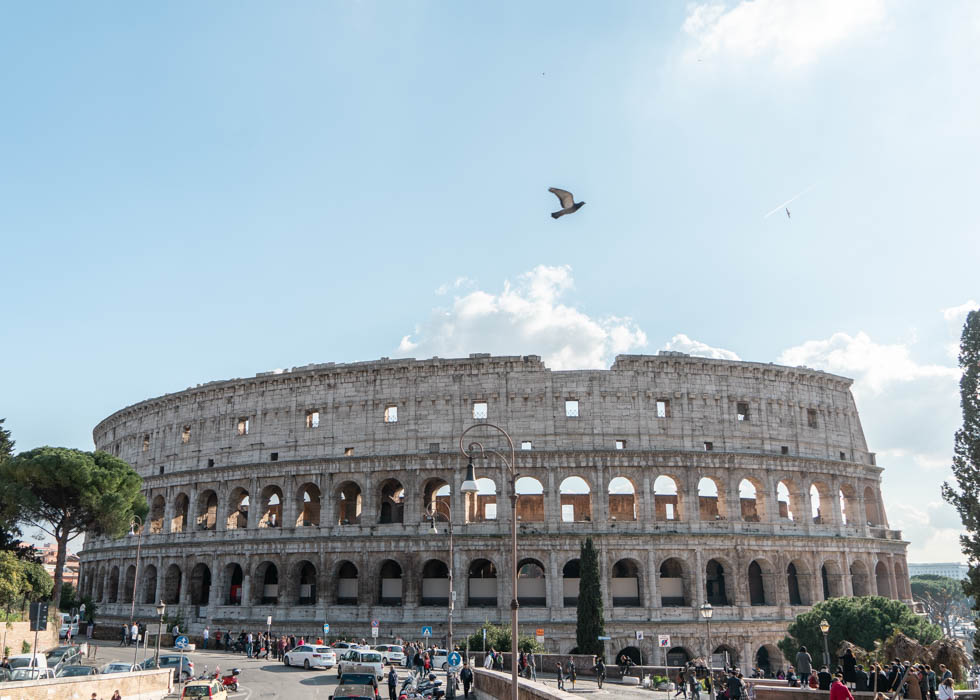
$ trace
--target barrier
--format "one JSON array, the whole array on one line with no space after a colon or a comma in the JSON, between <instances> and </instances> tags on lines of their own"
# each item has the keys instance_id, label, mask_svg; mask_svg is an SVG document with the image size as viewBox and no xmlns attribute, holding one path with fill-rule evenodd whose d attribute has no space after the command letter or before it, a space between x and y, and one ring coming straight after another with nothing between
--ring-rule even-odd
<instances>
[{"instance_id":1,"label":"barrier","mask_svg":"<svg viewBox=\"0 0 980 700\"><path fill-rule=\"evenodd\" d=\"M94 692L101 698L109 698L117 688L124 698L135 700L158 700L168 694L172 675L172 669L155 669L157 670L79 677L73 677L39 680L7 682L0 685L0 700L49 700L53 698L80 698L89 699Z\"/></svg>"}]
</instances>

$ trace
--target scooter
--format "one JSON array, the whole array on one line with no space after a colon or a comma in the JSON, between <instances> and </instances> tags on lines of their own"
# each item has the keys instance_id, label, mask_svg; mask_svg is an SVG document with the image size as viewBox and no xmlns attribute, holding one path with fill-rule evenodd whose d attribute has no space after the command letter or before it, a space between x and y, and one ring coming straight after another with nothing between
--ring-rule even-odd
<instances>
[{"instance_id":1,"label":"scooter","mask_svg":"<svg viewBox=\"0 0 980 700\"><path fill-rule=\"evenodd\" d=\"M238 691L238 677L241 672L239 668L233 668L231 672L221 677L221 681L224 687L232 691Z\"/></svg>"}]
</instances>

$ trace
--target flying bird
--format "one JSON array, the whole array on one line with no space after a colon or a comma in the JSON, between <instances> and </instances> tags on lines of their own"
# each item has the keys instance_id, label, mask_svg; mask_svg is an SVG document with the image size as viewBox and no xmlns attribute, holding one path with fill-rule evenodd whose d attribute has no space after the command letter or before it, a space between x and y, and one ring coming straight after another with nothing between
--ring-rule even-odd
<instances>
[{"instance_id":1,"label":"flying bird","mask_svg":"<svg viewBox=\"0 0 980 700\"><path fill-rule=\"evenodd\" d=\"M551 213L552 218L556 219L564 215L573 213L585 205L584 201L578 202L574 202L574 197L572 193L562 189L551 187L549 191L556 195L560 202L562 209L556 212Z\"/></svg>"},{"instance_id":2,"label":"flying bird","mask_svg":"<svg viewBox=\"0 0 980 700\"><path fill-rule=\"evenodd\" d=\"M787 205L793 202L807 193L815 187L817 183L814 183L788 200L782 203L765 215L762 219L766 219L776 213L781 209L784 209L788 217L791 218Z\"/></svg>"},{"instance_id":3,"label":"flying bird","mask_svg":"<svg viewBox=\"0 0 980 700\"><path fill-rule=\"evenodd\" d=\"M785 209L786 214L788 219L791 219L791 215L790 211L787 206Z\"/></svg>"}]
</instances>

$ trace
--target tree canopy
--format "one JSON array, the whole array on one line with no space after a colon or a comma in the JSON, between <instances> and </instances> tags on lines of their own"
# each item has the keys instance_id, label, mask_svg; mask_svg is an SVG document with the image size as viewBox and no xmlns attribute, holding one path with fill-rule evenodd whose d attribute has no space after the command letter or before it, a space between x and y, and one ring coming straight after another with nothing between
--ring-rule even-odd
<instances>
[{"instance_id":1,"label":"tree canopy","mask_svg":"<svg viewBox=\"0 0 980 700\"><path fill-rule=\"evenodd\" d=\"M598 554L590 536L581 544L579 565L580 572L577 610L576 644L580 654L603 655L603 642L597 638L604 634L604 626L603 605L600 584Z\"/></svg>"},{"instance_id":2,"label":"tree canopy","mask_svg":"<svg viewBox=\"0 0 980 700\"><path fill-rule=\"evenodd\" d=\"M13 608L24 603L42 600L49 596L53 587L53 580L41 564L37 562L18 558L12 551L0 551L0 605L8 612Z\"/></svg>"},{"instance_id":3,"label":"tree canopy","mask_svg":"<svg viewBox=\"0 0 980 700\"><path fill-rule=\"evenodd\" d=\"M85 532L118 536L127 530L134 514L144 518L148 508L140 489L143 481L127 463L103 451L89 452L68 448L40 447L0 462L0 498L17 504L16 522L36 527L54 537L58 548L52 600L59 601L68 542Z\"/></svg>"},{"instance_id":4,"label":"tree canopy","mask_svg":"<svg viewBox=\"0 0 980 700\"><path fill-rule=\"evenodd\" d=\"M913 599L923 605L930 620L941 627L946 636L954 636L954 629L961 621L969 619L973 602L963 591L963 581L936 575L924 574L911 577L910 582Z\"/></svg>"},{"instance_id":5,"label":"tree canopy","mask_svg":"<svg viewBox=\"0 0 980 700\"><path fill-rule=\"evenodd\" d=\"M467 642L471 653L475 651L482 651L484 646L482 629L486 629L486 650L493 649L497 651L509 652L511 648L511 625L499 626L487 623L473 634L469 636ZM542 648L534 638L519 634L518 641L519 651L528 652L539 652Z\"/></svg>"},{"instance_id":6,"label":"tree canopy","mask_svg":"<svg viewBox=\"0 0 980 700\"><path fill-rule=\"evenodd\" d=\"M819 603L808 611L798 615L788 628L789 635L777 644L787 659L793 659L802 644L812 651L823 649L823 637L819 625L825 618L829 624L828 645L831 650L837 649L844 640L867 650L873 650L876 641L888 639L897 630L923 644L930 644L941 636L942 632L938 626L915 614L905 603L879 596L833 598Z\"/></svg>"}]
</instances>

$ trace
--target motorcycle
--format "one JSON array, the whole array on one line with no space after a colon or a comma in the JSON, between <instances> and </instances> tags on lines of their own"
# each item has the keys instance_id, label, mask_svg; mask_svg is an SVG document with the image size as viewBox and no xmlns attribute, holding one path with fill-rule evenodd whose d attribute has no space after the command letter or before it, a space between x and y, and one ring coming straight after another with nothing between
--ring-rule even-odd
<instances>
[{"instance_id":1,"label":"motorcycle","mask_svg":"<svg viewBox=\"0 0 980 700\"><path fill-rule=\"evenodd\" d=\"M233 668L231 672L221 677L221 681L224 687L232 691L238 691L238 677L241 672L239 668Z\"/></svg>"}]
</instances>

